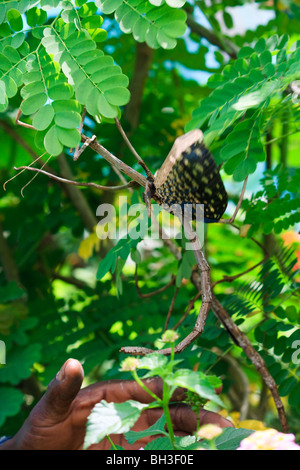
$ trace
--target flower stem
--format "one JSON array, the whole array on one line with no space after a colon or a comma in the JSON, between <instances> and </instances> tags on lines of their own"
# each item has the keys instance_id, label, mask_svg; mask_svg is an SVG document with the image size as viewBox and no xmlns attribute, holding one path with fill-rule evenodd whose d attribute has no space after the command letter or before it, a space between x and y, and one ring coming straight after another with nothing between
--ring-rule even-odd
<instances>
[{"instance_id":1,"label":"flower stem","mask_svg":"<svg viewBox=\"0 0 300 470\"><path fill-rule=\"evenodd\" d=\"M116 446L115 445L109 435L106 435L107 440L109 441L113 449L113 450L117 450Z\"/></svg>"},{"instance_id":2,"label":"flower stem","mask_svg":"<svg viewBox=\"0 0 300 470\"><path fill-rule=\"evenodd\" d=\"M163 394L162 407L165 415L166 421L167 426L172 446L175 451L176 448L174 431L169 409L169 398L170 400L168 386L165 382L163 388Z\"/></svg>"},{"instance_id":3,"label":"flower stem","mask_svg":"<svg viewBox=\"0 0 300 470\"><path fill-rule=\"evenodd\" d=\"M139 377L136 371L132 371L132 375L135 381L151 396L162 406L162 402L163 402L160 398L147 387Z\"/></svg>"}]
</instances>

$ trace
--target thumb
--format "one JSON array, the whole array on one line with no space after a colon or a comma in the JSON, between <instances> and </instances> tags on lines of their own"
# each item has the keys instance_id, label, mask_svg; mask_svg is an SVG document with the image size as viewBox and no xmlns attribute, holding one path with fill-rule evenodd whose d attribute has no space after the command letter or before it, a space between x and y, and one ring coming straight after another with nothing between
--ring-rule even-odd
<instances>
[{"instance_id":1,"label":"thumb","mask_svg":"<svg viewBox=\"0 0 300 470\"><path fill-rule=\"evenodd\" d=\"M60 422L69 412L71 404L77 395L81 387L84 376L84 372L80 362L74 359L68 359L63 365L53 380L49 384L45 394L38 404L38 412L50 423L51 421L55 423L58 418Z\"/></svg>"}]
</instances>

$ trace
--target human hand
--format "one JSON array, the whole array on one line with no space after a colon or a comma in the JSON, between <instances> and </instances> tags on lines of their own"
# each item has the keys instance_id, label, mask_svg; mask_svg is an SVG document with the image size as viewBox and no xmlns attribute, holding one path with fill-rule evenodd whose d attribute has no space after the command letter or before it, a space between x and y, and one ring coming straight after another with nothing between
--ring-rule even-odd
<instances>
[{"instance_id":1,"label":"human hand","mask_svg":"<svg viewBox=\"0 0 300 470\"><path fill-rule=\"evenodd\" d=\"M14 437L0 446L4 450L78 450L82 449L86 428L87 418L95 404L104 399L108 402L120 403L130 399L149 404L153 399L134 381L116 380L99 382L80 390L84 376L83 368L78 360L69 359L50 383L44 395L32 411L22 427ZM169 407L175 435L186 435L191 434L196 430L197 416L187 405L180 404ZM146 429L157 421L162 413L161 409L155 408L144 411L131 430L138 431ZM200 425L212 423L224 427L232 427L231 422L213 412L200 410ZM147 437L139 440L134 444L130 446L123 435L111 435L114 443L128 449L135 450L145 446L154 437ZM160 397L162 393L162 383L159 378L147 379L147 387ZM107 450L111 446L107 439L90 447L91 450ZM184 400L184 393L183 389L178 389L173 396L174 401Z\"/></svg>"}]
</instances>

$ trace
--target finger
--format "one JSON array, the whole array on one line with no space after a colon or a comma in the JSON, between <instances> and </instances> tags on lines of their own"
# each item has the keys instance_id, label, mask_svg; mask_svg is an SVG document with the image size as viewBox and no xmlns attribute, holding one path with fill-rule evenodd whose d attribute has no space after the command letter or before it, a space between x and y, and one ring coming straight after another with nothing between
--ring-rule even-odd
<instances>
[{"instance_id":1,"label":"finger","mask_svg":"<svg viewBox=\"0 0 300 470\"><path fill-rule=\"evenodd\" d=\"M213 412L201 409L198 415L187 405L181 404L177 404L179 405L170 406L169 410L174 429L174 431L178 431L190 434L196 431L197 427L201 426L205 424L215 424L223 428L226 427L233 427L232 423L218 414ZM147 426L151 426L158 420L162 413L162 410L158 408L154 409L147 410L146 414L147 422Z\"/></svg>"},{"instance_id":2,"label":"finger","mask_svg":"<svg viewBox=\"0 0 300 470\"><path fill-rule=\"evenodd\" d=\"M39 414L44 419L55 423L58 418L60 422L69 412L70 406L80 390L84 376L84 372L80 362L74 359L68 359L64 364L54 379L50 383L45 394L35 408L35 412Z\"/></svg>"},{"instance_id":3,"label":"finger","mask_svg":"<svg viewBox=\"0 0 300 470\"><path fill-rule=\"evenodd\" d=\"M81 390L78 399L80 399L81 403L85 402L87 406L92 406L102 400L106 400L108 402L120 403L131 399L144 403L150 403L154 401L154 398L146 391L134 380L113 380L111 381L104 381L87 387ZM147 379L142 381L150 391L160 398L162 397L163 384L161 378L157 377ZM182 401L185 397L185 391L181 388L177 388L172 397L172 401Z\"/></svg>"}]
</instances>

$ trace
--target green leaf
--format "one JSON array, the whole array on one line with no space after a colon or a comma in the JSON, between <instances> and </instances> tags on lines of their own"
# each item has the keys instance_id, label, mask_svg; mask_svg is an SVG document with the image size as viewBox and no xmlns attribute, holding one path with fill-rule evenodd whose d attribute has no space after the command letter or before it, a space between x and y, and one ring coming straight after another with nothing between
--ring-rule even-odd
<instances>
[{"instance_id":1,"label":"green leaf","mask_svg":"<svg viewBox=\"0 0 300 470\"><path fill-rule=\"evenodd\" d=\"M11 98L15 96L18 90L18 88L15 82L11 76L10 76L7 75L2 78L2 82L5 84L6 94L8 98Z\"/></svg>"},{"instance_id":2,"label":"green leaf","mask_svg":"<svg viewBox=\"0 0 300 470\"><path fill-rule=\"evenodd\" d=\"M224 407L222 400L218 397L214 389L205 375L199 372L192 371L187 369L180 369L171 376L166 376L165 381L170 385L185 388L196 393L201 397L214 402Z\"/></svg>"},{"instance_id":3,"label":"green leaf","mask_svg":"<svg viewBox=\"0 0 300 470\"><path fill-rule=\"evenodd\" d=\"M4 55L0 53L0 69L4 71L5 72L11 69L12 65L11 61Z\"/></svg>"},{"instance_id":4,"label":"green leaf","mask_svg":"<svg viewBox=\"0 0 300 470\"><path fill-rule=\"evenodd\" d=\"M73 97L74 92L73 87L67 83L59 83L61 84L52 87L48 89L48 93L49 97L53 100L59 100L63 99L65 100Z\"/></svg>"},{"instance_id":5,"label":"green leaf","mask_svg":"<svg viewBox=\"0 0 300 470\"><path fill-rule=\"evenodd\" d=\"M28 115L34 114L36 112L45 104L47 100L47 96L46 93L39 93L34 95L30 96L23 101L21 105L21 110L23 114Z\"/></svg>"},{"instance_id":6,"label":"green leaf","mask_svg":"<svg viewBox=\"0 0 300 470\"><path fill-rule=\"evenodd\" d=\"M21 95L24 99L25 100L35 95L41 94L43 93L45 89L44 85L41 80L37 81L35 81L28 84L24 87L21 90ZM40 74L39 73L39 77L40 79Z\"/></svg>"},{"instance_id":7,"label":"green leaf","mask_svg":"<svg viewBox=\"0 0 300 470\"><path fill-rule=\"evenodd\" d=\"M141 256L141 255L137 248L131 248L130 253L132 259L136 264L140 264L142 259Z\"/></svg>"},{"instance_id":8,"label":"green leaf","mask_svg":"<svg viewBox=\"0 0 300 470\"><path fill-rule=\"evenodd\" d=\"M141 369L146 369L151 370L165 367L168 362L168 361L167 357L159 353L151 353L139 359L139 363L138 368Z\"/></svg>"},{"instance_id":9,"label":"green leaf","mask_svg":"<svg viewBox=\"0 0 300 470\"><path fill-rule=\"evenodd\" d=\"M5 4L0 4L0 24L2 24L5 19L6 15L6 9Z\"/></svg>"},{"instance_id":10,"label":"green leaf","mask_svg":"<svg viewBox=\"0 0 300 470\"><path fill-rule=\"evenodd\" d=\"M35 128L40 131L47 129L51 123L53 119L54 115L54 110L52 106L53 105L48 104L44 106L34 115L32 123Z\"/></svg>"},{"instance_id":11,"label":"green leaf","mask_svg":"<svg viewBox=\"0 0 300 470\"><path fill-rule=\"evenodd\" d=\"M266 46L266 42L264 38L260 38L258 42L255 44L254 48L256 52L261 53L265 50Z\"/></svg>"},{"instance_id":12,"label":"green leaf","mask_svg":"<svg viewBox=\"0 0 300 470\"><path fill-rule=\"evenodd\" d=\"M3 81L0 81L0 111L3 112L5 111L8 105L8 100L5 89L5 85Z\"/></svg>"},{"instance_id":13,"label":"green leaf","mask_svg":"<svg viewBox=\"0 0 300 470\"><path fill-rule=\"evenodd\" d=\"M61 100L57 101L53 101L52 105L55 111L55 113L74 112L80 113L81 111L81 105L75 100Z\"/></svg>"},{"instance_id":14,"label":"green leaf","mask_svg":"<svg viewBox=\"0 0 300 470\"><path fill-rule=\"evenodd\" d=\"M99 264L97 272L96 277L97 280L101 280L110 270L115 263L116 261L116 256L115 254L111 249L108 254L105 257Z\"/></svg>"},{"instance_id":15,"label":"green leaf","mask_svg":"<svg viewBox=\"0 0 300 470\"><path fill-rule=\"evenodd\" d=\"M158 438L153 440L146 444L144 450L148 450L159 451L159 450L170 451L174 450L170 437L160 437ZM175 437L175 441L176 443L176 439Z\"/></svg>"},{"instance_id":16,"label":"green leaf","mask_svg":"<svg viewBox=\"0 0 300 470\"><path fill-rule=\"evenodd\" d=\"M8 46L5 46L2 52L12 63L16 63L16 62L20 61L20 55L16 49L11 46L7 45Z\"/></svg>"},{"instance_id":17,"label":"green leaf","mask_svg":"<svg viewBox=\"0 0 300 470\"><path fill-rule=\"evenodd\" d=\"M166 34L165 33L163 29L162 29L157 32L157 40L160 46L165 49L171 49L175 47L176 47L176 43L177 43L175 39L171 37Z\"/></svg>"},{"instance_id":18,"label":"green leaf","mask_svg":"<svg viewBox=\"0 0 300 470\"><path fill-rule=\"evenodd\" d=\"M258 122L256 119L245 119L243 122L239 123L227 137L221 151L221 158L226 161L224 168L228 174L232 174L235 181L243 181L247 176L255 171L257 163L265 159L265 151L260 138Z\"/></svg>"},{"instance_id":19,"label":"green leaf","mask_svg":"<svg viewBox=\"0 0 300 470\"><path fill-rule=\"evenodd\" d=\"M240 428L236 429L230 427L224 429L221 435L216 438L215 443L218 450L236 450L239 446L241 441L253 433L254 431L247 429Z\"/></svg>"},{"instance_id":20,"label":"green leaf","mask_svg":"<svg viewBox=\"0 0 300 470\"><path fill-rule=\"evenodd\" d=\"M104 95L107 101L111 104L116 106L120 106L125 105L129 102L130 98L130 93L128 89L123 87L116 87L111 89L104 91Z\"/></svg>"},{"instance_id":21,"label":"green leaf","mask_svg":"<svg viewBox=\"0 0 300 470\"><path fill-rule=\"evenodd\" d=\"M88 32L93 40L98 43L98 42L102 42L106 40L107 36L107 31L101 28L96 28L94 29L88 29Z\"/></svg>"},{"instance_id":22,"label":"green leaf","mask_svg":"<svg viewBox=\"0 0 300 470\"><path fill-rule=\"evenodd\" d=\"M182 0L166 0L168 1L154 0L152 3L155 7L142 0L136 0L134 3L117 0L110 1L106 0L97 0L96 4L101 9L103 13L115 13L115 18L118 22L121 30L126 34L132 33L135 39L140 42L145 42L151 47L155 49L160 46L166 49L171 49L175 47L177 43L176 39L184 34L186 30L186 13L177 6L186 3Z\"/></svg>"},{"instance_id":23,"label":"green leaf","mask_svg":"<svg viewBox=\"0 0 300 470\"><path fill-rule=\"evenodd\" d=\"M32 374L31 368L34 363L39 361L41 356L41 344L36 343L32 343L25 347L16 347L13 351L11 350L7 356L7 362L5 366L0 368L0 383L8 383L16 385L22 380L28 378Z\"/></svg>"},{"instance_id":24,"label":"green leaf","mask_svg":"<svg viewBox=\"0 0 300 470\"><path fill-rule=\"evenodd\" d=\"M54 124L48 131L44 139L44 143L46 151L51 155L55 156L60 154L63 150L63 146L58 138L57 132L57 128Z\"/></svg>"},{"instance_id":25,"label":"green leaf","mask_svg":"<svg viewBox=\"0 0 300 470\"><path fill-rule=\"evenodd\" d=\"M232 17L227 11L224 11L223 14L223 19L225 24L228 29L234 28L233 27L234 25Z\"/></svg>"},{"instance_id":26,"label":"green leaf","mask_svg":"<svg viewBox=\"0 0 300 470\"><path fill-rule=\"evenodd\" d=\"M142 431L137 432L133 431L128 431L125 435L125 437L128 443L132 445L133 444L138 440L143 438L145 437L157 435L163 435L168 436L168 434L165 430L165 427L166 421L164 413L157 421L157 422L148 428Z\"/></svg>"},{"instance_id":27,"label":"green leaf","mask_svg":"<svg viewBox=\"0 0 300 470\"><path fill-rule=\"evenodd\" d=\"M104 94L99 94L97 105L99 113L105 117L109 118L113 118L117 117L118 113L117 107L110 104L107 100Z\"/></svg>"},{"instance_id":28,"label":"green leaf","mask_svg":"<svg viewBox=\"0 0 300 470\"><path fill-rule=\"evenodd\" d=\"M0 410L0 426L3 425L7 417L14 416L20 411L22 405L24 400L24 395L17 389L12 387L6 386L0 387L0 401L1 405Z\"/></svg>"},{"instance_id":29,"label":"green leaf","mask_svg":"<svg viewBox=\"0 0 300 470\"><path fill-rule=\"evenodd\" d=\"M75 111L71 110L61 111L56 113L55 116L55 123L56 125L66 129L72 129L76 128L80 125L81 121L81 118L80 114Z\"/></svg>"},{"instance_id":30,"label":"green leaf","mask_svg":"<svg viewBox=\"0 0 300 470\"><path fill-rule=\"evenodd\" d=\"M56 126L57 137L62 144L67 147L74 148L78 146L81 141L81 136L79 130L75 129L66 129L62 127Z\"/></svg>"},{"instance_id":31,"label":"green leaf","mask_svg":"<svg viewBox=\"0 0 300 470\"><path fill-rule=\"evenodd\" d=\"M25 34L22 32L20 32L16 34L11 38L11 46L17 49L22 45L25 39Z\"/></svg>"},{"instance_id":32,"label":"green leaf","mask_svg":"<svg viewBox=\"0 0 300 470\"><path fill-rule=\"evenodd\" d=\"M265 50L260 56L260 59L261 65L265 66L266 65L272 62L272 55L270 51L269 50Z\"/></svg>"},{"instance_id":33,"label":"green leaf","mask_svg":"<svg viewBox=\"0 0 300 470\"><path fill-rule=\"evenodd\" d=\"M149 24L145 18L144 17L140 17L136 22L134 26L133 27L132 33L134 38L137 42L144 42L146 37L146 35L149 29Z\"/></svg>"},{"instance_id":34,"label":"green leaf","mask_svg":"<svg viewBox=\"0 0 300 470\"><path fill-rule=\"evenodd\" d=\"M128 103L130 95L127 89L129 82L128 77L122 73L121 68L115 65L112 57L103 55L103 52L96 48L96 43L90 37L86 31L68 31L62 27L60 37L50 28L45 28L44 33L43 44L49 54L55 54L54 60L59 62L65 75L67 76L69 83L59 83L48 90L49 97L56 100L71 97L74 89L76 98L80 103L86 106L87 112L93 116L102 116L109 119L116 118L119 114L118 106L122 106ZM92 25L90 18L84 18L88 26ZM100 31L96 27L97 34Z\"/></svg>"},{"instance_id":35,"label":"green leaf","mask_svg":"<svg viewBox=\"0 0 300 470\"><path fill-rule=\"evenodd\" d=\"M23 28L23 22L22 17L19 11L13 8L9 10L8 11L6 15L7 19L13 31L21 31Z\"/></svg>"},{"instance_id":36,"label":"green leaf","mask_svg":"<svg viewBox=\"0 0 300 470\"><path fill-rule=\"evenodd\" d=\"M175 8L181 8L185 4L187 0L166 0L166 2L170 7Z\"/></svg>"},{"instance_id":37,"label":"green leaf","mask_svg":"<svg viewBox=\"0 0 300 470\"><path fill-rule=\"evenodd\" d=\"M295 377L291 376L290 377L283 381L280 385L278 389L280 396L284 397L285 396L289 395L294 388L297 384L297 381Z\"/></svg>"},{"instance_id":38,"label":"green leaf","mask_svg":"<svg viewBox=\"0 0 300 470\"><path fill-rule=\"evenodd\" d=\"M101 9L103 13L108 14L110 14L114 12L118 7L122 5L123 1L124 0L106 0L102 1L100 0L96 0L95 2L97 6Z\"/></svg>"},{"instance_id":39,"label":"green leaf","mask_svg":"<svg viewBox=\"0 0 300 470\"><path fill-rule=\"evenodd\" d=\"M47 20L47 12L36 7L33 7L26 12L26 16L27 22L29 26L41 25L45 23Z\"/></svg>"},{"instance_id":40,"label":"green leaf","mask_svg":"<svg viewBox=\"0 0 300 470\"><path fill-rule=\"evenodd\" d=\"M26 291L25 291L18 286L17 282L13 281L9 282L9 283L2 287L0 287L0 294L1 302L3 303L18 299L22 297L26 294Z\"/></svg>"},{"instance_id":41,"label":"green leaf","mask_svg":"<svg viewBox=\"0 0 300 470\"><path fill-rule=\"evenodd\" d=\"M196 263L195 258L193 251L185 251L182 258L182 274L183 278L188 279L189 279L192 273L193 268Z\"/></svg>"},{"instance_id":42,"label":"green leaf","mask_svg":"<svg viewBox=\"0 0 300 470\"><path fill-rule=\"evenodd\" d=\"M83 18L89 17L90 18L96 18L96 16L92 16L97 12L97 8L95 4L93 2L89 2L82 5L80 9L78 11L79 15ZM100 26L102 24L103 20L101 16L98 16L99 20L96 21L100 21L102 22L98 25Z\"/></svg>"},{"instance_id":43,"label":"green leaf","mask_svg":"<svg viewBox=\"0 0 300 470\"><path fill-rule=\"evenodd\" d=\"M85 29L93 29L100 28L103 22L103 20L101 16L88 16L87 18L83 18L81 21L82 25Z\"/></svg>"},{"instance_id":44,"label":"green leaf","mask_svg":"<svg viewBox=\"0 0 300 470\"><path fill-rule=\"evenodd\" d=\"M87 420L86 431L83 448L86 449L93 444L101 442L107 435L114 434L122 434L128 432L136 422L143 410L149 406L147 404L143 404L133 400L121 403L108 403L104 400L94 406Z\"/></svg>"},{"instance_id":45,"label":"green leaf","mask_svg":"<svg viewBox=\"0 0 300 470\"><path fill-rule=\"evenodd\" d=\"M239 50L238 55L239 58L243 58L251 56L254 52L254 49L249 46L244 46Z\"/></svg>"}]
</instances>

